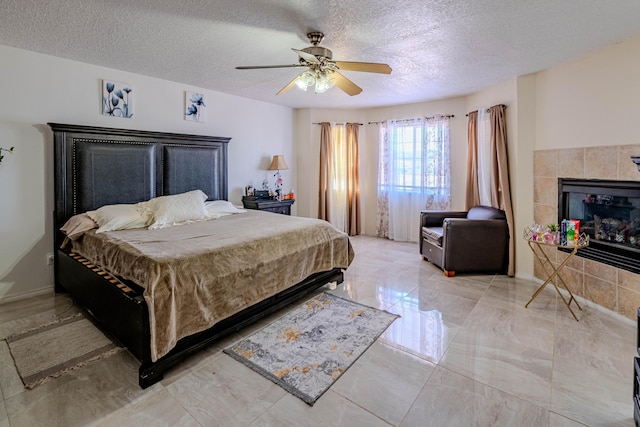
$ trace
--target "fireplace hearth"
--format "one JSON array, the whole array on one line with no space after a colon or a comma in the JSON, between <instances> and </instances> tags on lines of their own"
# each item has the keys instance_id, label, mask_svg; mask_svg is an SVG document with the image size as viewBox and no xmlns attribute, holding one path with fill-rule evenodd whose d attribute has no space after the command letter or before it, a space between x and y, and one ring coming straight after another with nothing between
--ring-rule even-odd
<instances>
[{"instance_id":1,"label":"fireplace hearth","mask_svg":"<svg viewBox=\"0 0 640 427\"><path fill-rule=\"evenodd\" d=\"M564 219L580 220L580 232L590 236L590 247L578 250L577 255L636 273L640 273L640 182L628 181L596 180L590 180L558 178L558 223Z\"/></svg>"}]
</instances>

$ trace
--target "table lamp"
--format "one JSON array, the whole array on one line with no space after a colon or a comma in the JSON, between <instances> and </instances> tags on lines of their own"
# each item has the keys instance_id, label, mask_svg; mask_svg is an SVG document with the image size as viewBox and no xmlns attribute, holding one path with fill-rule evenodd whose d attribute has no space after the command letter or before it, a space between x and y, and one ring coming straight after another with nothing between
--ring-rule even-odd
<instances>
[{"instance_id":1,"label":"table lamp","mask_svg":"<svg viewBox=\"0 0 640 427\"><path fill-rule=\"evenodd\" d=\"M287 170L288 166L285 161L283 155L274 155L271 163L267 170L274 170L278 171L274 175L275 179L276 177L275 183L276 193L279 200L281 200L282 194L282 190L281 190L283 182L281 177L280 170Z\"/></svg>"}]
</instances>

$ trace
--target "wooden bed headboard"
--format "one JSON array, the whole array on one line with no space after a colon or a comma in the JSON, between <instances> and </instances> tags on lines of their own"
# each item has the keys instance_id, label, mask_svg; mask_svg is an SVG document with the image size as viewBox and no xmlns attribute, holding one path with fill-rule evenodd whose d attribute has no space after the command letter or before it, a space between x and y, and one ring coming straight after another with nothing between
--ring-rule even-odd
<instances>
[{"instance_id":1,"label":"wooden bed headboard","mask_svg":"<svg viewBox=\"0 0 640 427\"><path fill-rule=\"evenodd\" d=\"M164 195L176 194L196 189L204 191L210 200L227 200L228 192L227 145L230 138L121 129L49 123L54 133L55 225L55 243L58 248L64 237L59 230L71 216L109 204L135 203Z\"/></svg>"}]
</instances>

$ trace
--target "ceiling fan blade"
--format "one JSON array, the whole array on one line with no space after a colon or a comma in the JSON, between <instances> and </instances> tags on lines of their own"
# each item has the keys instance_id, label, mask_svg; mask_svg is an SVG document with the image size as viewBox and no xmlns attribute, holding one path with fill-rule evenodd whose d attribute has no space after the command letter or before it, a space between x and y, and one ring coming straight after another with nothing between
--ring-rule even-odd
<instances>
[{"instance_id":1,"label":"ceiling fan blade","mask_svg":"<svg viewBox=\"0 0 640 427\"><path fill-rule=\"evenodd\" d=\"M303 67L303 65L299 64L293 64L289 65L276 65L254 66L238 66L234 68L241 70L252 69L261 69L282 68L286 68Z\"/></svg>"},{"instance_id":2,"label":"ceiling fan blade","mask_svg":"<svg viewBox=\"0 0 640 427\"><path fill-rule=\"evenodd\" d=\"M293 51L297 53L300 57L310 63L315 64L321 63L320 62L316 57L315 55L305 52L304 51L292 48Z\"/></svg>"},{"instance_id":3,"label":"ceiling fan blade","mask_svg":"<svg viewBox=\"0 0 640 427\"><path fill-rule=\"evenodd\" d=\"M354 71L376 73L386 74L390 74L392 70L390 66L386 64L378 63L359 62L341 61L334 61L339 69L342 70Z\"/></svg>"},{"instance_id":4,"label":"ceiling fan blade","mask_svg":"<svg viewBox=\"0 0 640 427\"><path fill-rule=\"evenodd\" d=\"M362 92L362 89L350 80L345 77L337 72L332 72L332 76L335 80L335 85L337 86L349 95L352 96L356 95Z\"/></svg>"},{"instance_id":5,"label":"ceiling fan blade","mask_svg":"<svg viewBox=\"0 0 640 427\"><path fill-rule=\"evenodd\" d=\"M284 93L291 89L296 83L299 77L300 76L296 76L295 78L279 91L276 95L279 95Z\"/></svg>"}]
</instances>

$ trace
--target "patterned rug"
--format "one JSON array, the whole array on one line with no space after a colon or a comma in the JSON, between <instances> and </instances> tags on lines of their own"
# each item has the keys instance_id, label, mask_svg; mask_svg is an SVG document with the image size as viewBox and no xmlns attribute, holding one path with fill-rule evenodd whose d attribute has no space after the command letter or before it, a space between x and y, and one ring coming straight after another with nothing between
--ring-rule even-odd
<instances>
[{"instance_id":1,"label":"patterned rug","mask_svg":"<svg viewBox=\"0 0 640 427\"><path fill-rule=\"evenodd\" d=\"M80 312L73 316L55 321L29 330L6 339L18 373L27 389L31 389L46 382L52 378L58 377L71 370L84 366L89 363L106 357L124 349L117 346L86 318Z\"/></svg>"},{"instance_id":2,"label":"patterned rug","mask_svg":"<svg viewBox=\"0 0 640 427\"><path fill-rule=\"evenodd\" d=\"M289 392L311 405L364 353L398 316L390 313L356 303L324 292L259 331L224 350L229 355L282 387Z\"/></svg>"}]
</instances>

